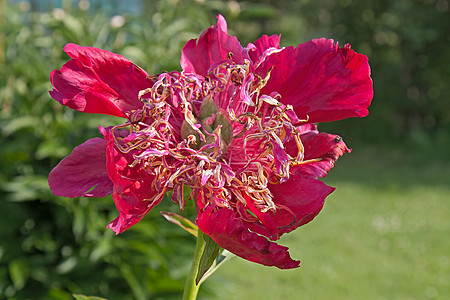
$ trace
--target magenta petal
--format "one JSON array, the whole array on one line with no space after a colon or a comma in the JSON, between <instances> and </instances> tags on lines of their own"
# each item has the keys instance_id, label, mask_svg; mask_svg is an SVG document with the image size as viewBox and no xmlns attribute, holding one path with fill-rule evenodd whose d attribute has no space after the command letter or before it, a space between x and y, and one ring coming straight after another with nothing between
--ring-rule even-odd
<instances>
[{"instance_id":1,"label":"magenta petal","mask_svg":"<svg viewBox=\"0 0 450 300\"><path fill-rule=\"evenodd\" d=\"M287 247L281 246L253 232L246 228L242 220L232 210L225 208L219 208L216 212L210 207L204 211L199 213L196 222L202 232L208 235L221 247L247 260L269 266L275 266L281 269L287 269L299 267L300 262L291 259Z\"/></svg>"},{"instance_id":2,"label":"magenta petal","mask_svg":"<svg viewBox=\"0 0 450 300\"><path fill-rule=\"evenodd\" d=\"M160 203L161 199L153 201L145 201L145 196L153 196L154 192L149 189L151 181L123 181L114 186L113 195L113 199L117 209L119 212L119 216L108 225L107 228L112 229L117 234L122 233L137 223L155 206Z\"/></svg>"},{"instance_id":3,"label":"magenta petal","mask_svg":"<svg viewBox=\"0 0 450 300\"><path fill-rule=\"evenodd\" d=\"M249 56L255 64L258 60L263 54L267 49L274 48L279 49L280 47L280 35L274 35L270 36L264 35L258 39L252 44L248 45L250 46L251 45L255 47L248 47L250 51L249 52Z\"/></svg>"},{"instance_id":4,"label":"magenta petal","mask_svg":"<svg viewBox=\"0 0 450 300\"><path fill-rule=\"evenodd\" d=\"M280 184L273 184L268 186L274 197L273 202L279 207L275 214L271 211L268 212L279 227L279 235L289 232L313 220L315 216L319 213L323 206L325 198L334 191L334 188L328 186L319 180L311 177L298 175L292 175L288 182Z\"/></svg>"},{"instance_id":5,"label":"magenta petal","mask_svg":"<svg viewBox=\"0 0 450 300\"><path fill-rule=\"evenodd\" d=\"M160 203L162 197L155 197L156 191L151 187L155 177L150 175L144 176L145 171L138 168L133 168L129 167L134 160L132 154L120 152L115 146L111 131L102 128L102 131L107 141L107 147L106 162L108 173L114 184L113 197L116 207L119 212L119 217L112 221L107 227L111 229L118 234L128 229L139 221L155 206Z\"/></svg>"},{"instance_id":6,"label":"magenta petal","mask_svg":"<svg viewBox=\"0 0 450 300\"><path fill-rule=\"evenodd\" d=\"M299 118L305 118L309 115L309 122L313 123L339 120L351 117L365 117L368 113L368 107L373 96L373 90L369 64L366 56L356 53L347 45L343 48L338 47L333 40L318 39L301 44L295 48L287 47L281 51L269 55L256 71L260 76L265 77L269 69L273 67L268 83L263 89L263 93L269 94L274 91L281 94L283 103L292 105Z\"/></svg>"},{"instance_id":7,"label":"magenta petal","mask_svg":"<svg viewBox=\"0 0 450 300\"><path fill-rule=\"evenodd\" d=\"M351 149L347 148L347 147L340 136L326 133L321 133L317 134L313 133L307 133L301 137L305 152L305 161L312 160L314 161L303 163L290 169L293 174L303 174L312 176L316 178L321 177L325 177L334 166L336 161L345 153L351 152Z\"/></svg>"},{"instance_id":8,"label":"magenta petal","mask_svg":"<svg viewBox=\"0 0 450 300\"><path fill-rule=\"evenodd\" d=\"M50 172L48 180L50 188L55 195L74 198L83 196L88 197L103 197L110 194L113 188L112 182L108 176L106 165L106 158L105 154L106 148L106 143L104 139L98 138L93 138L74 148L71 154L65 158Z\"/></svg>"},{"instance_id":9,"label":"magenta petal","mask_svg":"<svg viewBox=\"0 0 450 300\"><path fill-rule=\"evenodd\" d=\"M139 100L138 95L139 91L150 87L154 84L148 77L147 73L125 58L117 54L112 53L108 51L90 47L84 47L74 44L68 44L64 47L64 51L73 59L68 62L59 70L54 70L50 75L50 80L54 88L50 93L53 98L60 103L76 110L88 113L98 113L124 117L129 112L143 106Z\"/></svg>"},{"instance_id":10,"label":"magenta petal","mask_svg":"<svg viewBox=\"0 0 450 300\"><path fill-rule=\"evenodd\" d=\"M345 153L350 151L339 136L325 133L318 133L314 125L308 128L303 125L298 129L302 133L301 138L304 148L305 157L303 162L291 168L291 177L286 183L270 185L269 188L275 198L273 200L278 210L274 213L271 211L268 212L279 228L279 235L291 231L300 226L309 222L319 213L323 206L325 198L335 189L326 185L317 178L326 176L329 170L333 168L337 159ZM290 142L287 147L293 149L292 142ZM291 155L295 155L292 150Z\"/></svg>"},{"instance_id":11,"label":"magenta petal","mask_svg":"<svg viewBox=\"0 0 450 300\"><path fill-rule=\"evenodd\" d=\"M242 63L245 59L249 59L247 52L240 44L236 37L227 34L227 24L223 16L218 15L217 19L218 19L217 25L212 26L202 33L198 40L194 39L187 42L182 51L181 62L181 66L184 71L190 73L196 73L202 75L207 75L210 65L215 62L226 60L231 52L231 59L237 63Z\"/></svg>"}]
</instances>

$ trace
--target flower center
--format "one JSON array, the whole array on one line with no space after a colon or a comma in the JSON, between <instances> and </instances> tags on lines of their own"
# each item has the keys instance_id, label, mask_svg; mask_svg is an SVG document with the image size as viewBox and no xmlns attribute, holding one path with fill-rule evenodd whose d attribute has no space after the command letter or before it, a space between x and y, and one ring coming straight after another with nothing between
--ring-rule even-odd
<instances>
[{"instance_id":1,"label":"flower center","mask_svg":"<svg viewBox=\"0 0 450 300\"><path fill-rule=\"evenodd\" d=\"M181 135L182 139L187 139L191 136L195 137L196 142L191 148L198 150L207 145L215 143L216 136L218 138L219 146L222 153L225 153L228 146L231 143L233 135L233 130L232 125L227 116L227 112L218 108L218 107L209 95L203 101L200 107L199 115L196 119L188 121L184 120L181 127ZM196 127L201 123L200 131L205 137L205 141L200 140L200 133L190 125L193 123ZM211 153L212 148L205 149L206 153Z\"/></svg>"},{"instance_id":2,"label":"flower center","mask_svg":"<svg viewBox=\"0 0 450 300\"><path fill-rule=\"evenodd\" d=\"M297 118L291 106L282 105L280 94L259 95L269 76L262 78L249 72L249 62L240 65L225 61L214 68L206 78L199 75L174 72L159 75L153 87L140 92L139 97L143 104L143 108L131 113L128 123L112 128L116 148L124 155L131 155L133 160L128 167L141 169L154 178L151 188L158 192L153 200L160 197L167 191L172 191L172 200L183 207L185 199L183 186L187 184L193 191L190 197L199 196L197 203L201 206L211 205L225 207L233 207L251 220L252 216L240 208L251 207L259 211L276 210L268 184L285 182L289 177L290 167L303 162L303 148L296 125L306 121ZM294 144L294 151L287 151L285 144Z\"/></svg>"}]
</instances>

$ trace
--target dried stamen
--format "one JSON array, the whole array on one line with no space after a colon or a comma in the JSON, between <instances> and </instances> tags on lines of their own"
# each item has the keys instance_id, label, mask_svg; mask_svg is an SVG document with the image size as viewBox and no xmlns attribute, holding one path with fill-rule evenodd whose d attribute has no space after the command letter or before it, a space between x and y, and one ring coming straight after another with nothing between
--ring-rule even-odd
<instances>
[{"instance_id":1,"label":"dried stamen","mask_svg":"<svg viewBox=\"0 0 450 300\"><path fill-rule=\"evenodd\" d=\"M124 154L132 154L134 161L130 164L129 168L139 168L154 176L153 188L157 191L155 199L163 196L166 191L173 190L171 198L182 208L185 202L183 188L186 184L193 191L191 195L198 194L203 205L210 205L224 207L235 207L243 218L251 222L259 221L257 217L249 214L245 208L249 205L263 212L287 209L276 205L267 184L285 182L289 177L290 167L303 163L304 149L296 126L306 120L299 120L291 106L282 105L280 94L261 95L261 90L269 79L271 70L262 78L249 72L249 62L239 65L228 61L221 63L211 70L207 78L195 75L175 72L159 74L153 88L143 90L138 94L144 108L133 112L128 123L116 126L111 130L116 148ZM298 152L292 158L285 150L285 142L294 141Z\"/></svg>"}]
</instances>

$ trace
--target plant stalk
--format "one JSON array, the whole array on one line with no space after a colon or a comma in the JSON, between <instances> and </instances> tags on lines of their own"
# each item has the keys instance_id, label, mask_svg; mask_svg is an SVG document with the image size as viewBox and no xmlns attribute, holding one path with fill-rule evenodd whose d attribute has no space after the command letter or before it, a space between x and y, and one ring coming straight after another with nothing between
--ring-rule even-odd
<instances>
[{"instance_id":1,"label":"plant stalk","mask_svg":"<svg viewBox=\"0 0 450 300\"><path fill-rule=\"evenodd\" d=\"M193 300L197 299L198 292L201 282L196 286L196 278L198 271L200 261L203 251L205 244L204 238L202 233L199 228L198 232L196 246L192 263L188 276L186 280L185 287L182 300Z\"/></svg>"}]
</instances>

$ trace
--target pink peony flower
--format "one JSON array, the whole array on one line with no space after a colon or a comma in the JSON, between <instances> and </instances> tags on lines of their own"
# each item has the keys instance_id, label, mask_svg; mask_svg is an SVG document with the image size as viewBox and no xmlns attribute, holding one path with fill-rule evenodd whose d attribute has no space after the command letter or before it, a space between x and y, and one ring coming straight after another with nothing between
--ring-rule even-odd
<instances>
[{"instance_id":1,"label":"pink peony flower","mask_svg":"<svg viewBox=\"0 0 450 300\"><path fill-rule=\"evenodd\" d=\"M71 197L101 197L111 193L120 215L107 226L119 234L134 225L169 193L173 202L183 208L185 201L183 186L187 186L192 190L187 201L195 201L198 214L196 222L202 232L210 236L218 245L243 258L260 264L282 268L296 268L300 262L291 258L287 248L274 242L281 236L311 221L321 211L325 199L334 189L318 179L325 176L342 154L350 151L339 136L318 132L315 123L366 116L373 94L367 57L351 50L349 44L340 49L333 40L319 39L310 41L295 47L279 47L280 36L264 36L243 48L236 38L227 34L227 24L222 16L218 16L218 24L207 29L197 40L190 40L182 50L181 66L184 71L165 73L152 77L123 57L104 50L68 44L64 49L72 59L49 75L54 88L50 93L55 100L78 111L107 114L126 118L124 123L110 128L99 128L104 138L91 139L77 147L53 169L49 176L49 185L55 195Z\"/></svg>"}]
</instances>

